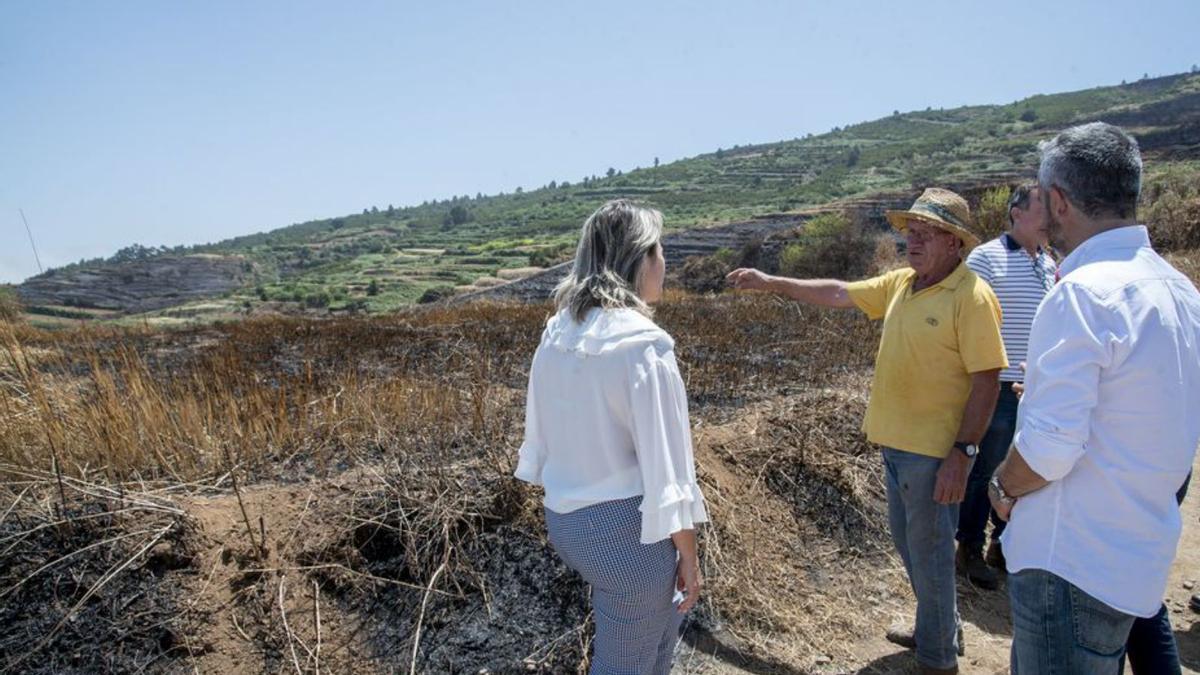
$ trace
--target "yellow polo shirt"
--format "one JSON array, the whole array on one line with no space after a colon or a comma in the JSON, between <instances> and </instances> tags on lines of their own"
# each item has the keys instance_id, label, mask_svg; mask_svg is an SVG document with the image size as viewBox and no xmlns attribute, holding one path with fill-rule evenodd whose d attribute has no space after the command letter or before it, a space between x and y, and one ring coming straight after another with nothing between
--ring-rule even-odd
<instances>
[{"instance_id":1,"label":"yellow polo shirt","mask_svg":"<svg viewBox=\"0 0 1200 675\"><path fill-rule=\"evenodd\" d=\"M917 273L909 267L869 279L848 284L850 299L873 320L884 319L870 399L863 426L869 442L918 454L940 458L947 456L956 439L970 392L972 373L1009 367L1000 331L1001 309L993 290L962 263L946 279L915 294L911 289Z\"/></svg>"}]
</instances>

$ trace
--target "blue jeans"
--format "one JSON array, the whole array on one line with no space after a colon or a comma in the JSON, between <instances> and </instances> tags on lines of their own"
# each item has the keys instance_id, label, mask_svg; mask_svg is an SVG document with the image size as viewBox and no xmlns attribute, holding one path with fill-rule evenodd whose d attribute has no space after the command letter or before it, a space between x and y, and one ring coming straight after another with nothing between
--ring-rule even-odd
<instances>
[{"instance_id":1,"label":"blue jeans","mask_svg":"<svg viewBox=\"0 0 1200 675\"><path fill-rule=\"evenodd\" d=\"M997 542L1005 524L992 512L987 486L993 473L1006 456L1014 437L1019 399L1012 390L1010 382L1003 382L999 397L987 431L979 445L979 451L967 484L964 499L961 505L956 539L966 546L981 549L986 540L985 528L991 513L993 525L992 540Z\"/></svg>"},{"instance_id":2,"label":"blue jeans","mask_svg":"<svg viewBox=\"0 0 1200 675\"><path fill-rule=\"evenodd\" d=\"M1135 617L1118 611L1089 595L1060 577L1044 570L1027 569L1008 576L1008 585L1013 622L1013 638L1011 650L1011 674L1016 675L1119 675L1126 644Z\"/></svg>"},{"instance_id":3,"label":"blue jeans","mask_svg":"<svg viewBox=\"0 0 1200 675\"><path fill-rule=\"evenodd\" d=\"M1181 668L1176 640L1170 621L1168 609L1164 604L1155 616L1147 619L1139 617L1134 621L1126 646L1126 654L1133 675L1180 675ZM1191 478L1190 473L1176 494L1177 503L1181 505L1187 493Z\"/></svg>"},{"instance_id":4,"label":"blue jeans","mask_svg":"<svg viewBox=\"0 0 1200 675\"><path fill-rule=\"evenodd\" d=\"M957 631L960 621L956 605L954 558L955 552L954 535L958 517L958 506L937 504L934 500L936 476L942 460L935 458L884 447L883 456L888 499L889 521L893 541L902 559L917 601L915 633L917 661L931 668L951 668L957 664Z\"/></svg>"}]
</instances>

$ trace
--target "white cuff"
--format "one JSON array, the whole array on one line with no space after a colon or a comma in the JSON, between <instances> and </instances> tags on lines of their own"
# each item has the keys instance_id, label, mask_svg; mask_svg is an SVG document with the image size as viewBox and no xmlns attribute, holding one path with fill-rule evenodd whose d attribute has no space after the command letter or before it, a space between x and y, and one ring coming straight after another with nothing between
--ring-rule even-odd
<instances>
[{"instance_id":1,"label":"white cuff","mask_svg":"<svg viewBox=\"0 0 1200 675\"><path fill-rule=\"evenodd\" d=\"M1037 420L1026 418L1015 436L1013 443L1029 467L1046 481L1057 481L1066 476L1072 469L1084 452L1083 443L1072 436L1050 426L1041 424Z\"/></svg>"},{"instance_id":2,"label":"white cuff","mask_svg":"<svg viewBox=\"0 0 1200 675\"><path fill-rule=\"evenodd\" d=\"M642 527L640 539L642 544L652 544L667 538L680 530L694 529L698 524L709 521L704 504L703 496L697 485L670 483L654 493L650 493L644 496L640 509L642 513Z\"/></svg>"},{"instance_id":3,"label":"white cuff","mask_svg":"<svg viewBox=\"0 0 1200 675\"><path fill-rule=\"evenodd\" d=\"M515 477L523 481L536 485L543 485L541 476L542 472L543 464L540 460L541 455L536 448L527 445L523 445L519 452L518 465L514 473Z\"/></svg>"}]
</instances>

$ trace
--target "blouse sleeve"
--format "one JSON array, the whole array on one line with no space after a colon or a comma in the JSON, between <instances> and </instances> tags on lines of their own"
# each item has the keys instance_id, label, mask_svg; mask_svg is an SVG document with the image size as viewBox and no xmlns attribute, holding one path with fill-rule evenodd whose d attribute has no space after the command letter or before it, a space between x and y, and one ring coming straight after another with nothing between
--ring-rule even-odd
<instances>
[{"instance_id":1,"label":"blouse sleeve","mask_svg":"<svg viewBox=\"0 0 1200 675\"><path fill-rule=\"evenodd\" d=\"M537 485L542 485L542 471L546 458L546 450L540 430L536 402L534 373L531 367L527 390L525 416L524 439L518 454L518 464L514 474L516 478Z\"/></svg>"},{"instance_id":2,"label":"blouse sleeve","mask_svg":"<svg viewBox=\"0 0 1200 675\"><path fill-rule=\"evenodd\" d=\"M635 448L643 482L644 496L640 508L642 516L640 543L649 544L665 539L677 531L695 528L697 524L708 521L702 494L696 480L685 389L672 351L660 355L653 346L646 350L647 358L639 363L633 376L631 415Z\"/></svg>"}]
</instances>

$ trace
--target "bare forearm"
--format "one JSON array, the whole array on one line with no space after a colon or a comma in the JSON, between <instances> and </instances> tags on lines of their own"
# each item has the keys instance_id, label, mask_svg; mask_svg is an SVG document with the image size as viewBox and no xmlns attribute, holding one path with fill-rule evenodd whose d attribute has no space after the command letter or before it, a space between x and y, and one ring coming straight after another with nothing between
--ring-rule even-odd
<instances>
[{"instance_id":1,"label":"bare forearm","mask_svg":"<svg viewBox=\"0 0 1200 675\"><path fill-rule=\"evenodd\" d=\"M972 388L964 412L956 440L972 444L978 444L986 433L999 396L999 369L972 374Z\"/></svg>"},{"instance_id":2,"label":"bare forearm","mask_svg":"<svg viewBox=\"0 0 1200 675\"><path fill-rule=\"evenodd\" d=\"M1013 497L1019 497L1035 491L1050 483L1028 465L1014 444L1010 450L1006 458L996 470L996 476L1007 494Z\"/></svg>"},{"instance_id":3,"label":"bare forearm","mask_svg":"<svg viewBox=\"0 0 1200 675\"><path fill-rule=\"evenodd\" d=\"M694 560L697 556L697 542L696 531L693 529L688 529L675 532L671 536L673 542L682 559L687 560Z\"/></svg>"},{"instance_id":4,"label":"bare forearm","mask_svg":"<svg viewBox=\"0 0 1200 675\"><path fill-rule=\"evenodd\" d=\"M854 306L849 295L846 282L838 280L824 279L797 279L775 276L770 276L768 289L773 292L803 303L834 308L850 308Z\"/></svg>"}]
</instances>

